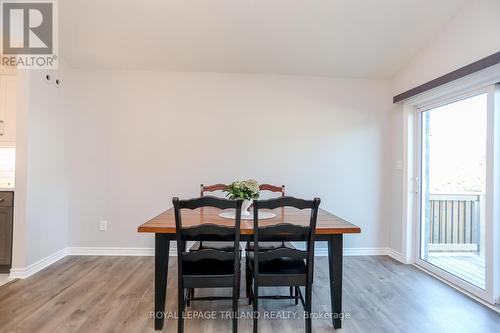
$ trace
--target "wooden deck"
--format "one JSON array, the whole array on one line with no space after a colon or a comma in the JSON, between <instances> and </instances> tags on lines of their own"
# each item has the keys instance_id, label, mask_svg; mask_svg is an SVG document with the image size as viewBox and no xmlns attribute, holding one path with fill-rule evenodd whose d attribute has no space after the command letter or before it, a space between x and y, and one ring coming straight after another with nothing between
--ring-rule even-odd
<instances>
[{"instance_id":1,"label":"wooden deck","mask_svg":"<svg viewBox=\"0 0 500 333\"><path fill-rule=\"evenodd\" d=\"M485 258L475 254L463 254L441 253L434 253L430 252L428 258L428 262L482 289L485 289Z\"/></svg>"}]
</instances>

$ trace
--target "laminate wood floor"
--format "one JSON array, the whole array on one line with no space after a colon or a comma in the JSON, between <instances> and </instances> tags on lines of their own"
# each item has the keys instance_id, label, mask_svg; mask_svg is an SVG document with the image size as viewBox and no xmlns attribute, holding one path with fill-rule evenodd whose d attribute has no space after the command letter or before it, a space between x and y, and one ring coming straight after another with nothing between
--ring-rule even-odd
<instances>
[{"instance_id":1,"label":"laminate wood floor","mask_svg":"<svg viewBox=\"0 0 500 333\"><path fill-rule=\"evenodd\" d=\"M0 332L50 332L154 332L150 313L153 309L153 281L154 261L153 257L67 257L28 279L15 281L0 287ZM343 321L343 332L500 332L500 315L412 266L404 265L388 257L346 257L344 263L344 311L351 317ZM215 311L218 318L209 320L196 318L186 320L186 332L231 332L231 321L220 317L219 311L230 311L230 301L205 302L197 301L189 308L192 316L207 315L207 311ZM326 257L317 257L316 262L313 302L313 311L321 315L330 311L328 281L328 267ZM261 332L304 332L303 319L277 319L261 318L259 327ZM260 300L261 311L282 311L269 313L281 316L302 315L302 307L293 305L290 300ZM176 312L176 257L171 257L170 264L167 311ZM329 319L314 319L313 324L314 332L334 332ZM239 332L251 332L252 323L250 319L239 319ZM175 318L166 321L164 331L176 332L177 324ZM243 314L252 310L244 298L240 302L240 310ZM265 294L280 292L286 294L288 289L264 289ZM197 293L207 295L217 293L206 289ZM229 295L230 291L222 289L217 294ZM246 294L242 283L242 297Z\"/></svg>"}]
</instances>

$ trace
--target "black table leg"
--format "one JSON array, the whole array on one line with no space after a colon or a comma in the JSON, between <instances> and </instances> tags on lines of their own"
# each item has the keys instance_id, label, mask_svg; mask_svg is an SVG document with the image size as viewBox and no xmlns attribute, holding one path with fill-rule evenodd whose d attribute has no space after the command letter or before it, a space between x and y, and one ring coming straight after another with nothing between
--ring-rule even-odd
<instances>
[{"instance_id":1,"label":"black table leg","mask_svg":"<svg viewBox=\"0 0 500 333\"><path fill-rule=\"evenodd\" d=\"M340 317L342 314L342 277L343 255L343 234L338 234L336 235L332 235L328 241L328 251L329 267L330 285L331 307L333 313L332 322L335 329L341 328L341 321Z\"/></svg>"},{"instance_id":2,"label":"black table leg","mask_svg":"<svg viewBox=\"0 0 500 333\"><path fill-rule=\"evenodd\" d=\"M164 323L164 316L166 300L166 292L168 272L169 250L170 241L166 234L159 233L155 233L155 330L162 330Z\"/></svg>"}]
</instances>

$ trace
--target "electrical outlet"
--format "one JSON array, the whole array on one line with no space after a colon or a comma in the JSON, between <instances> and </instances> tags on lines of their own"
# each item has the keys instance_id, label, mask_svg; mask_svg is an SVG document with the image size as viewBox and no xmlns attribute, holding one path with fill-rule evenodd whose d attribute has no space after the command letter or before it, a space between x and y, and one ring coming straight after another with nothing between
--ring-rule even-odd
<instances>
[{"instance_id":1,"label":"electrical outlet","mask_svg":"<svg viewBox=\"0 0 500 333\"><path fill-rule=\"evenodd\" d=\"M107 231L107 224L108 222L104 220L103 220L99 222L99 230L102 231Z\"/></svg>"}]
</instances>

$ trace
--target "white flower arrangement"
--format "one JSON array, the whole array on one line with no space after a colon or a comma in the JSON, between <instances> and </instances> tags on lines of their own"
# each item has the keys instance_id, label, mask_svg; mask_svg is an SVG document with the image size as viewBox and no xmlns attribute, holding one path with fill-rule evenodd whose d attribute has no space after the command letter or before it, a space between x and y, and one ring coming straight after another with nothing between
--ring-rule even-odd
<instances>
[{"instance_id":1,"label":"white flower arrangement","mask_svg":"<svg viewBox=\"0 0 500 333\"><path fill-rule=\"evenodd\" d=\"M249 200L258 199L260 191L259 188L259 183L253 179L242 181L236 181L229 185L225 191L228 194L225 196L232 200L239 199Z\"/></svg>"}]
</instances>

